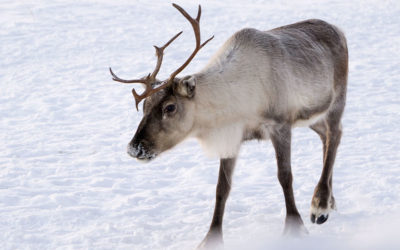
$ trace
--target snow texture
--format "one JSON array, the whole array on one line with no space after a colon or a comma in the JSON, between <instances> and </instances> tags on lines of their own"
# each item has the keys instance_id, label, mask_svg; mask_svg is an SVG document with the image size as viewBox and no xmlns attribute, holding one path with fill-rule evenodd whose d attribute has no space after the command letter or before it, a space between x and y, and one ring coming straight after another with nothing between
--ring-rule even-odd
<instances>
[{"instance_id":1,"label":"snow texture","mask_svg":"<svg viewBox=\"0 0 400 250\"><path fill-rule=\"evenodd\" d=\"M140 164L126 154L126 148L142 116L135 109L130 86L113 82L108 71L109 65L123 78L143 77L154 68L155 60L152 45L160 45L182 29L184 34L167 49L160 77L165 77L183 62L193 48L194 40L190 25L171 5L171 1L119 0L113 1L1 0L0 8L0 249L194 249L206 234L212 215L219 160L205 157L196 141L188 140L149 164ZM324 225L313 225L309 220L310 201L322 168L322 145L317 135L308 128L294 129L292 151L292 166L294 173L294 190L298 208L310 234L302 239L281 239L285 215L283 194L277 178L274 151L270 142L250 142L242 147L234 178L234 186L227 204L224 225L225 247L231 249L400 249L398 233L400 210L400 100L400 2L375 0L357 1L337 0L319 1L303 0L289 1L271 0L196 1L181 0L177 2L194 15L198 4L202 4L202 37L216 36L198 55L181 75L199 71L228 37L241 28L252 27L264 30L310 18L320 18L337 25L347 36L350 55L350 69L346 110L343 119L344 132L334 170L334 193L338 209Z\"/></svg>"}]
</instances>

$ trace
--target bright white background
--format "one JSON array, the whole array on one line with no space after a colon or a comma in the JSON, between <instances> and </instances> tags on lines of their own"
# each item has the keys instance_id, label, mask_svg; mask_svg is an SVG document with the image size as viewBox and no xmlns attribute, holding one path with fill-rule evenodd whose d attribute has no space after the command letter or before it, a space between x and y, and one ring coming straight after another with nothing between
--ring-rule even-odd
<instances>
[{"instance_id":1,"label":"bright white background","mask_svg":"<svg viewBox=\"0 0 400 250\"><path fill-rule=\"evenodd\" d=\"M193 249L203 238L211 220L218 169L218 160L205 158L196 141L190 139L149 164L142 165L127 156L125 150L142 116L135 111L131 87L113 82L108 71L109 65L123 78L141 77L154 69L155 59L152 45L161 45L181 29L185 32L166 52L160 77L165 77L183 62L193 48L194 40L190 25L171 5L170 1L121 0L115 1L19 1L1 0L0 5L0 249ZM228 37L241 28L252 27L264 30L310 18L321 18L340 27L348 38L350 65L347 105L343 119L344 132L334 170L334 192L338 208L324 225L313 225L309 220L309 208L312 194L322 168L322 146L317 135L308 128L294 129L292 163L296 201L310 235L302 239L287 241L281 238L285 213L283 195L277 178L274 152L270 143L251 142L242 147L234 178L234 186L227 204L224 226L226 248L267 249L324 249L399 248L398 227L400 212L400 142L400 1L360 1L335 0L323 1L252 1L201 1L203 12L201 25L203 38L216 35L186 70L186 74L200 70ZM181 0L175 1L195 16L198 1Z\"/></svg>"}]
</instances>

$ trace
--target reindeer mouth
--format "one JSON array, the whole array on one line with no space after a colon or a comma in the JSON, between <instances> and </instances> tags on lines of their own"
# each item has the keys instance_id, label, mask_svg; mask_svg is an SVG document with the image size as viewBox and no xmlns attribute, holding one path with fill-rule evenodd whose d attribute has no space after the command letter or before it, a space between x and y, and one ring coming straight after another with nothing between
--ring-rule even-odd
<instances>
[{"instance_id":1,"label":"reindeer mouth","mask_svg":"<svg viewBox=\"0 0 400 250\"><path fill-rule=\"evenodd\" d=\"M136 157L137 160L141 162L148 162L154 159L155 157L156 159L156 154L152 153L150 154L146 154L142 156Z\"/></svg>"},{"instance_id":2,"label":"reindeer mouth","mask_svg":"<svg viewBox=\"0 0 400 250\"><path fill-rule=\"evenodd\" d=\"M157 154L155 153L143 146L144 145L140 143L135 147L134 147L129 144L127 148L127 153L132 157L142 162L148 162L156 158Z\"/></svg>"}]
</instances>

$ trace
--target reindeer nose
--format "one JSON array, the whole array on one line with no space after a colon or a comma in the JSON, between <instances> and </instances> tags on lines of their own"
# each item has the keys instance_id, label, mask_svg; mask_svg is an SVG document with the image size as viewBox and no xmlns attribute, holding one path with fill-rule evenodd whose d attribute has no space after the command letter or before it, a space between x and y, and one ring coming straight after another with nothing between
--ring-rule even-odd
<instances>
[{"instance_id":1,"label":"reindeer nose","mask_svg":"<svg viewBox=\"0 0 400 250\"><path fill-rule=\"evenodd\" d=\"M144 149L142 144L140 143L133 145L131 144L133 143L129 143L127 147L127 153L132 157L137 158L141 157L144 153Z\"/></svg>"},{"instance_id":2,"label":"reindeer nose","mask_svg":"<svg viewBox=\"0 0 400 250\"><path fill-rule=\"evenodd\" d=\"M127 153L132 157L142 161L147 162L153 159L157 156L157 154L153 152L152 148L151 148L146 140L142 140L138 142L132 141L128 144L127 149Z\"/></svg>"}]
</instances>

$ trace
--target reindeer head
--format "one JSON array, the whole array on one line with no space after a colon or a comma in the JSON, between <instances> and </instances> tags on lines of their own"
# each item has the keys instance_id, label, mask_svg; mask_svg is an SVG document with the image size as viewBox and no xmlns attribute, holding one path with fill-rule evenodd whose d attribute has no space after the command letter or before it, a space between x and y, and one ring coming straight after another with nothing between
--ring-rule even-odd
<instances>
[{"instance_id":1,"label":"reindeer head","mask_svg":"<svg viewBox=\"0 0 400 250\"><path fill-rule=\"evenodd\" d=\"M194 104L192 100L195 94L195 78L188 76L181 79L176 77L191 61L200 49L208 43L213 37L201 44L200 31L200 24L201 8L199 4L197 17L194 19L183 9L174 3L173 5L191 24L193 28L196 40L196 47L189 57L178 69L173 72L167 80L161 81L156 78L161 66L163 57L164 49L176 39L183 32L180 32L170 39L164 46L160 47L154 46L156 50L157 62L155 69L152 73L141 79L127 80L122 79L115 75L110 67L110 71L114 81L125 83L140 83L145 85L145 91L139 95L133 88L132 92L135 99L137 109L140 102L144 99L143 110L143 117L132 140L128 145L128 154L140 160L150 160L154 158L159 154L171 148L183 140L190 133L194 120Z\"/></svg>"}]
</instances>

